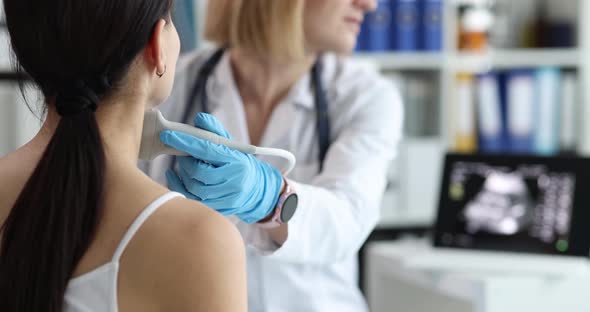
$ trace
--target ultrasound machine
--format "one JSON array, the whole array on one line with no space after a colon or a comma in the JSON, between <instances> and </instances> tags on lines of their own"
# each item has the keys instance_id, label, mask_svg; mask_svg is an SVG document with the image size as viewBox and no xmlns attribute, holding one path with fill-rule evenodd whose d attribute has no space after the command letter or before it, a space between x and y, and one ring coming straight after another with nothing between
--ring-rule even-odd
<instances>
[{"instance_id":1,"label":"ultrasound machine","mask_svg":"<svg viewBox=\"0 0 590 312\"><path fill-rule=\"evenodd\" d=\"M439 202L432 246L419 252L412 251L413 255L405 265L416 268L451 271L491 271L553 275L578 274L587 271L590 242L590 159L575 157L547 157L504 155L476 155L448 154L445 159Z\"/></svg>"}]
</instances>

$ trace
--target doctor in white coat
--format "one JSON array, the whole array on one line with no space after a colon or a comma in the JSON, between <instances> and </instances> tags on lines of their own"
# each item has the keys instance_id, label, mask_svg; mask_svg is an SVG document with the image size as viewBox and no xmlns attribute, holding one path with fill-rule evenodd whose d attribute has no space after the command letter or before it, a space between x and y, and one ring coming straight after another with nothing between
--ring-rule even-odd
<instances>
[{"instance_id":1,"label":"doctor in white coat","mask_svg":"<svg viewBox=\"0 0 590 312\"><path fill-rule=\"evenodd\" d=\"M380 203L386 184L386 170L394 158L402 127L403 112L399 94L388 80L342 56L353 51L364 15L376 6L376 0L209 0L205 37L224 48L190 53L179 61L174 89L169 101L160 107L166 118L195 125L245 143L288 150L294 153L298 162L293 172L283 178L277 169L283 165L273 158L261 160L180 133L168 132L160 137L164 143L187 152L195 157L161 157L152 162L147 171L155 179L227 215L233 215L242 221L236 223L249 247L247 255L249 303L249 311L292 312L363 312L369 310L357 284L357 252L379 220Z\"/></svg>"}]
</instances>

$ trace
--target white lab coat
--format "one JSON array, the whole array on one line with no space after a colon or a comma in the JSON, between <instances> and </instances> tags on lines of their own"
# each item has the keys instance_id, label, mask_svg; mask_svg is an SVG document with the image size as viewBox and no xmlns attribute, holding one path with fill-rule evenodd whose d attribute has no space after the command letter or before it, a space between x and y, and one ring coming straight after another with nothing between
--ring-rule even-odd
<instances>
[{"instance_id":1,"label":"white lab coat","mask_svg":"<svg viewBox=\"0 0 590 312\"><path fill-rule=\"evenodd\" d=\"M265 231L256 226L238 222L238 227L249 247L247 252L249 311L290 312L360 312L367 311L367 305L358 287L357 252L378 221L382 195L385 189L387 167L394 157L402 129L403 110L399 94L392 84L374 72L333 55L324 55L322 77L327 95L331 128L331 145L325 160L323 172L318 175L318 142L316 130L315 104L309 74L299 81L273 113L259 146L281 148L294 152L298 165L288 177L301 199L297 211L289 224L288 240L280 248L273 243ZM227 52L208 81L207 89L209 109L224 125L234 140L250 143L244 110L233 76ZM201 109L196 99L188 103L187 98L203 62L210 56L212 51L202 51L183 56L179 62L173 94L160 108L167 119L191 124L194 117ZM150 175L161 183L165 183L165 170L171 165L171 157L165 156L154 160L147 170ZM181 116L187 104L193 106L188 117ZM267 161L279 168L282 164L268 157Z\"/></svg>"}]
</instances>

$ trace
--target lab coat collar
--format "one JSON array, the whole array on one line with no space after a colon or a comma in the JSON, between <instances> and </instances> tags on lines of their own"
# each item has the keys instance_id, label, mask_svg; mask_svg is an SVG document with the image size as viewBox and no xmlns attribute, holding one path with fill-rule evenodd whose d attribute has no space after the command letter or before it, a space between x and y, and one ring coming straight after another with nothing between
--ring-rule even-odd
<instances>
[{"instance_id":1,"label":"lab coat collar","mask_svg":"<svg viewBox=\"0 0 590 312\"><path fill-rule=\"evenodd\" d=\"M211 107L209 107L210 110L214 110L218 107L213 107L214 105L217 106L221 104L219 100L224 98L224 96L231 90L235 90L237 93L237 86L233 77L229 57L229 53L226 52L221 59L218 65L217 65L207 83L206 89L209 100L210 98Z\"/></svg>"},{"instance_id":2,"label":"lab coat collar","mask_svg":"<svg viewBox=\"0 0 590 312\"><path fill-rule=\"evenodd\" d=\"M307 73L304 77L297 82L291 89L286 98L286 102L291 102L300 107L307 109L313 109L315 101L313 91L311 87L311 74Z\"/></svg>"},{"instance_id":3,"label":"lab coat collar","mask_svg":"<svg viewBox=\"0 0 590 312\"><path fill-rule=\"evenodd\" d=\"M226 52L220 62L213 72L211 78L206 85L210 112L220 120L234 140L244 143L250 144L250 142L243 103L240 97L231 69L229 58L229 54Z\"/></svg>"},{"instance_id":4,"label":"lab coat collar","mask_svg":"<svg viewBox=\"0 0 590 312\"><path fill-rule=\"evenodd\" d=\"M301 107L311 110L315 110L315 95L312 86L312 75L310 71L292 87L290 92L287 97L287 100ZM321 54L318 61L322 62L322 71L320 79L325 83L323 83L324 91L329 99L338 95L337 90L331 90L326 82L331 80L331 77L336 77L336 58L332 55Z\"/></svg>"},{"instance_id":5,"label":"lab coat collar","mask_svg":"<svg viewBox=\"0 0 590 312\"><path fill-rule=\"evenodd\" d=\"M243 102L241 98L232 72L229 53L226 53L214 71L210 80L207 86L210 110L225 126L235 141L251 144L251 140L249 135ZM269 120L267 127L262 135L260 143L263 146L275 146L281 142L288 142L288 137L292 130L294 121L293 117L298 107L308 108L313 109L314 103L310 85L310 75L307 75L295 84L285 98L276 107Z\"/></svg>"}]
</instances>

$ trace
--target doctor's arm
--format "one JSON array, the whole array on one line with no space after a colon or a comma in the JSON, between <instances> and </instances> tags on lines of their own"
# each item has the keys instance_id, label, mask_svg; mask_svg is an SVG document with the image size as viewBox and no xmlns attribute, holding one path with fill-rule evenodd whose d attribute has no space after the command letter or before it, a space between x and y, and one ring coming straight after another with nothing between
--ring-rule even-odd
<instances>
[{"instance_id":1,"label":"doctor's arm","mask_svg":"<svg viewBox=\"0 0 590 312\"><path fill-rule=\"evenodd\" d=\"M403 110L399 94L387 82L370 87L356 96L354 106L359 107L346 122L346 126L337 135L331 145L324 163L323 171L309 183L301 183L297 181L289 180L299 196L298 210L289 223L277 229L269 230L253 227L243 228L242 232L248 240L259 243L258 249L265 251L264 236L270 237L280 247L270 257L297 263L331 263L346 259L356 254L379 220L381 200L387 183L387 170L396 153L397 146L401 137L403 118Z\"/></svg>"},{"instance_id":2,"label":"doctor's arm","mask_svg":"<svg viewBox=\"0 0 590 312\"><path fill-rule=\"evenodd\" d=\"M381 103L381 105L370 104L365 106L338 136L331 146L324 163L324 171L308 184L299 183L292 181L300 200L298 210L288 225L288 238L272 256L286 261L312 263L338 262L356 254L379 220L381 200L386 186L388 166L393 158L401 135L402 113L399 98L390 96L373 100ZM280 233L270 233L276 239L280 239Z\"/></svg>"}]
</instances>

